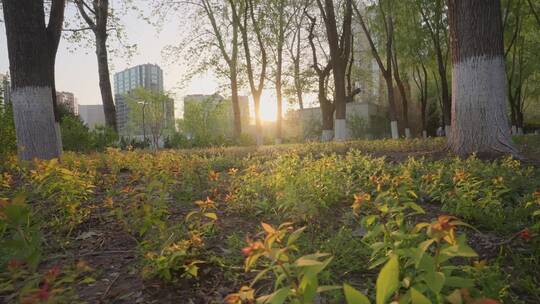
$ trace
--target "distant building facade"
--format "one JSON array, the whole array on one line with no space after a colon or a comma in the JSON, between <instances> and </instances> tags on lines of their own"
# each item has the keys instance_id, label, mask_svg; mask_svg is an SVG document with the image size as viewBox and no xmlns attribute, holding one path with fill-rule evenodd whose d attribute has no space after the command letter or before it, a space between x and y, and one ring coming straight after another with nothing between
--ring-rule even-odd
<instances>
[{"instance_id":1,"label":"distant building facade","mask_svg":"<svg viewBox=\"0 0 540 304\"><path fill-rule=\"evenodd\" d=\"M163 93L164 91L163 71L158 65L152 64L145 64L129 68L115 74L114 77L114 87L116 110L117 122L119 133L122 135L128 135L128 122L130 109L125 96L129 94L135 89L141 87L147 90ZM164 107L165 115L168 125L172 125L174 128L174 101L171 99ZM139 126L141 131L138 133L142 133L142 126Z\"/></svg>"},{"instance_id":2,"label":"distant building facade","mask_svg":"<svg viewBox=\"0 0 540 304\"><path fill-rule=\"evenodd\" d=\"M99 104L93 105L79 105L78 110L79 116L88 127L92 129L99 125L104 126L105 124L105 118L104 114L103 105Z\"/></svg>"},{"instance_id":3,"label":"distant building facade","mask_svg":"<svg viewBox=\"0 0 540 304\"><path fill-rule=\"evenodd\" d=\"M61 104L65 106L72 114L77 115L78 115L78 104L74 94L70 92L65 92L61 91L63 92L56 92L57 102L59 104Z\"/></svg>"}]
</instances>

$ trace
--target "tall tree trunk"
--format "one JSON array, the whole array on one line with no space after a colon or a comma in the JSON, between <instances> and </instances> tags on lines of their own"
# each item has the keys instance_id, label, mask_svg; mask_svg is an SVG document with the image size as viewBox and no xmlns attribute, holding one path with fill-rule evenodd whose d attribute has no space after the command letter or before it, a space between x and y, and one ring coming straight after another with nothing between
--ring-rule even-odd
<instances>
[{"instance_id":1,"label":"tall tree trunk","mask_svg":"<svg viewBox=\"0 0 540 304\"><path fill-rule=\"evenodd\" d=\"M231 95L231 100L233 109L234 123L234 137L238 139L240 138L242 132L241 117L239 102L238 84L236 64L230 69Z\"/></svg>"},{"instance_id":2,"label":"tall tree trunk","mask_svg":"<svg viewBox=\"0 0 540 304\"><path fill-rule=\"evenodd\" d=\"M436 55L437 59L438 69L439 76L441 80L441 96L443 121L445 122L445 133L447 137L451 131L452 113L452 100L450 99L450 95L448 83L446 67L445 62L446 60L442 54L442 50L439 42L436 45Z\"/></svg>"},{"instance_id":3,"label":"tall tree trunk","mask_svg":"<svg viewBox=\"0 0 540 304\"><path fill-rule=\"evenodd\" d=\"M449 0L449 17L453 68L452 95L452 130L449 137L449 145L453 152L459 155L467 155L475 152L490 154L517 154L511 140L510 132L506 110L506 78L505 73L501 13L499 0Z\"/></svg>"},{"instance_id":4,"label":"tall tree trunk","mask_svg":"<svg viewBox=\"0 0 540 304\"><path fill-rule=\"evenodd\" d=\"M393 58L394 76L401 97L402 105L402 109L403 125L406 139L411 137L409 125L408 108L408 98L406 94L406 90L400 74L397 59L396 51L394 48L393 53Z\"/></svg>"},{"instance_id":5,"label":"tall tree trunk","mask_svg":"<svg viewBox=\"0 0 540 304\"><path fill-rule=\"evenodd\" d=\"M51 5L51 11L48 28L46 27L43 1L29 0L3 0L3 8L8 46L8 52L12 85L12 93L11 97L17 138L18 153L20 158L24 160L30 160L35 158L46 159L58 158L61 154L61 138L55 118L54 99L54 60L60 37L65 1L53 1Z\"/></svg>"},{"instance_id":6,"label":"tall tree trunk","mask_svg":"<svg viewBox=\"0 0 540 304\"><path fill-rule=\"evenodd\" d=\"M313 62L312 66L318 76L318 97L321 111L322 121L322 130L321 141L331 141L334 136L334 117L335 107L333 101L327 99L327 79L332 68L332 61L327 62L326 66L322 69L321 68L318 61L317 51L314 40L315 36L314 33L314 29L316 25L316 18L306 14L311 23L310 26L308 38L312 52Z\"/></svg>"},{"instance_id":7,"label":"tall tree trunk","mask_svg":"<svg viewBox=\"0 0 540 304\"><path fill-rule=\"evenodd\" d=\"M230 68L231 88L231 100L233 109L234 123L234 137L239 140L242 133L242 122L241 111L239 103L238 82L238 47L239 25L238 15L234 12L232 15L232 23L233 35L231 43L232 43L232 49L231 56L229 57L224 47L222 41L220 49ZM214 29L216 33L219 33L213 14L214 13L209 13L213 22ZM236 5L233 1L229 1L232 10L236 11ZM249 113L244 113L244 115L249 115Z\"/></svg>"},{"instance_id":8,"label":"tall tree trunk","mask_svg":"<svg viewBox=\"0 0 540 304\"><path fill-rule=\"evenodd\" d=\"M283 55L284 42L285 38L285 22L284 18L285 2L284 0L279 0L279 12L277 48L277 59L276 63L277 67L276 74L276 81L275 85L277 101L277 108L276 131L276 144L282 144L282 127L283 107L282 84Z\"/></svg>"},{"instance_id":9,"label":"tall tree trunk","mask_svg":"<svg viewBox=\"0 0 540 304\"><path fill-rule=\"evenodd\" d=\"M346 86L346 75L351 49L352 21L352 0L346 0L344 6L344 12L341 36L338 31L333 0L324 0L324 4L319 0L317 2L325 23L331 60L333 68L332 70L334 78L334 91L335 97L334 104L336 113L335 116L335 134L334 139L341 142L347 138L346 117L346 103L347 99Z\"/></svg>"},{"instance_id":10,"label":"tall tree trunk","mask_svg":"<svg viewBox=\"0 0 540 304\"><path fill-rule=\"evenodd\" d=\"M390 121L391 133L392 138L395 139L399 138L399 134L395 101L392 76L392 56L393 34L393 22L391 8L391 4L389 1L389 10L387 14L379 1L378 7L382 15L384 23L384 27L386 35L386 68L383 62L370 32L357 5L352 5L359 19L363 31L367 38L373 55L386 82L388 103L389 110L388 111Z\"/></svg>"},{"instance_id":11,"label":"tall tree trunk","mask_svg":"<svg viewBox=\"0 0 540 304\"><path fill-rule=\"evenodd\" d=\"M117 127L116 112L113 96L112 88L110 80L110 75L108 61L108 54L106 42L107 38L106 29L103 33L96 34L96 51L98 66L99 83L103 106L106 126L116 131L118 131Z\"/></svg>"},{"instance_id":12,"label":"tall tree trunk","mask_svg":"<svg viewBox=\"0 0 540 304\"><path fill-rule=\"evenodd\" d=\"M300 109L304 109L303 95L302 88L300 70L300 61L301 43L300 45L301 39L301 30L300 25L297 30L298 32L297 42L296 49L296 55L293 59L294 63L294 83L298 101L299 107Z\"/></svg>"},{"instance_id":13,"label":"tall tree trunk","mask_svg":"<svg viewBox=\"0 0 540 304\"><path fill-rule=\"evenodd\" d=\"M263 139L262 124L260 112L260 105L261 93L257 92L253 92L254 106L255 113L256 127L256 136L255 134L256 143L258 146L263 145Z\"/></svg>"},{"instance_id":14,"label":"tall tree trunk","mask_svg":"<svg viewBox=\"0 0 540 304\"><path fill-rule=\"evenodd\" d=\"M118 132L117 125L116 112L110 79L107 44L108 33L109 7L109 0L93 1L91 9L83 0L74 0L80 14L94 34L96 42L96 53L98 65L98 69L99 83L103 106L106 126Z\"/></svg>"}]
</instances>

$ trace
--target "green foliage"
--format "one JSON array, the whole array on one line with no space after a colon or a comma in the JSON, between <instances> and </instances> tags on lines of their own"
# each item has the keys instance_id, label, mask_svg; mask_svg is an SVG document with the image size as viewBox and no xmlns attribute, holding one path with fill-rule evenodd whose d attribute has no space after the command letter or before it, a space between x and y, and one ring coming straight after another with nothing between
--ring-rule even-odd
<instances>
[{"instance_id":1,"label":"green foliage","mask_svg":"<svg viewBox=\"0 0 540 304\"><path fill-rule=\"evenodd\" d=\"M3 157L16 151L16 141L15 128L13 118L12 104L6 104L0 103L0 159Z\"/></svg>"},{"instance_id":2,"label":"green foliage","mask_svg":"<svg viewBox=\"0 0 540 304\"><path fill-rule=\"evenodd\" d=\"M69 151L88 152L93 148L92 137L89 129L78 116L70 115L64 115L60 124L61 128L62 140L63 149Z\"/></svg>"},{"instance_id":3,"label":"green foliage","mask_svg":"<svg viewBox=\"0 0 540 304\"><path fill-rule=\"evenodd\" d=\"M40 261L42 253L42 239L39 226L30 208L27 204L23 195L19 195L11 201L0 199L0 270L4 272L9 263L27 263L32 269L36 269Z\"/></svg>"},{"instance_id":4,"label":"green foliage","mask_svg":"<svg viewBox=\"0 0 540 304\"><path fill-rule=\"evenodd\" d=\"M318 276L328 265L333 260L328 254L318 253L295 257L294 253L298 251L296 242L305 228L301 228L293 231L291 223L284 223L275 228L268 224L262 223L265 234L264 240L249 241L248 246L242 250L246 256L245 265L245 271L253 269L259 260L263 258L269 262L261 269L256 270L257 274L249 286L242 287L239 292L231 294L226 298L226 302L232 304L255 301L256 293L253 288L256 284L270 276L274 282L271 293L266 295L257 295L256 303L302 303L306 304L313 303L317 294L339 288L334 286L320 286Z\"/></svg>"},{"instance_id":5,"label":"green foliage","mask_svg":"<svg viewBox=\"0 0 540 304\"><path fill-rule=\"evenodd\" d=\"M219 146L231 142L232 132L232 121L231 113L232 111L230 102L217 100L214 96L200 101L190 101L185 103L184 112L184 119L178 120L178 128L187 138L189 143L189 147L198 147Z\"/></svg>"},{"instance_id":6,"label":"green foliage","mask_svg":"<svg viewBox=\"0 0 540 304\"><path fill-rule=\"evenodd\" d=\"M144 135L146 134L151 143L153 148L159 147L162 139L174 131L174 103L168 94L149 90L139 87L126 96L129 108L128 127L128 135Z\"/></svg>"}]
</instances>

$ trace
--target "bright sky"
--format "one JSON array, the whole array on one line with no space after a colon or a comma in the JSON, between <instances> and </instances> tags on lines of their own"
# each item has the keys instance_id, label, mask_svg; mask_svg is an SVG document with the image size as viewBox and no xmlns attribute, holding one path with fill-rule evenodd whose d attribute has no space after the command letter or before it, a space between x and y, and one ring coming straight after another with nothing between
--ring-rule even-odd
<instances>
[{"instance_id":1,"label":"bright sky","mask_svg":"<svg viewBox=\"0 0 540 304\"><path fill-rule=\"evenodd\" d=\"M212 74L201 75L185 85L183 89L178 89L180 79L185 72L181 63L170 64L162 55L162 49L169 44L173 44L179 40L179 34L182 29L181 24L174 22L169 22L165 24L160 32L146 22L138 20L137 14L132 13L122 17L130 42L138 45L137 53L129 62L126 58L118 57L110 58L111 64L111 83L114 73L131 66L148 63L158 64L164 71L164 85L166 90L174 93L176 112L176 117L180 117L182 112L182 99L185 94L212 94L218 90L218 81ZM57 90L73 92L78 100L79 104L100 104L101 100L98 82L97 60L93 49L85 49L67 50L72 48L67 41L62 40L58 51L56 65L56 82ZM265 92L263 97L261 114L264 120L275 120L276 110L275 99L270 92ZM9 71L9 64L7 52L7 44L4 25L0 23L0 74ZM146 1L140 0L143 8Z\"/></svg>"}]
</instances>

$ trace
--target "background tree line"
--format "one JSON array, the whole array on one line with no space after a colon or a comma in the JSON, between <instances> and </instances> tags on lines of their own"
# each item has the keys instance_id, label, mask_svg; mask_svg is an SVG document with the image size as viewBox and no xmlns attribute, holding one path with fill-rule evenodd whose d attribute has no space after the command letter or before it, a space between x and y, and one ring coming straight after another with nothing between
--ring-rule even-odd
<instances>
[{"instance_id":1,"label":"background tree line","mask_svg":"<svg viewBox=\"0 0 540 304\"><path fill-rule=\"evenodd\" d=\"M469 7L461 1L425 0L296 0L212 0L182 1L152 0L153 14L161 20L178 19L193 21L187 31L179 33L179 46L169 48L170 54L193 63L189 77L203 71L213 71L224 83L231 95L233 118L233 136L238 138L243 134L238 100L239 90L247 90L253 98L255 108L256 142L262 144L262 128L260 106L262 92L266 89L275 89L278 112L276 130L276 140L281 143L283 98L303 109L307 95L315 94L322 111L322 140L344 140L346 136L346 104L363 91L371 89L368 81L363 81L358 62L367 61L376 63L380 74L385 91L379 94L386 105L392 138L411 137L410 120L411 111L419 111L423 134L427 135L430 116L439 113L440 127L444 127L455 152L466 153L480 150L514 152L509 138L510 130L518 134L524 131L525 124L524 113L538 99L538 55L537 49L540 3L536 0L483 0ZM98 70L107 126L114 130L116 125L110 82L107 38L112 32L121 41L125 30L117 14L119 10L143 10L138 1L124 0L113 9L108 0L81 0L23 1L6 0L2 2L7 36L14 101L13 111L20 156L27 159L37 156L45 158L55 157L61 154L60 119L55 95L54 68L56 52L63 32L76 42L87 41L95 47L98 63ZM452 76L454 80L483 79L482 87L450 88ZM478 99L483 89L491 93L501 85L505 93L490 96L489 100ZM78 11L75 20L65 20L65 9L71 6ZM471 18L493 29L474 27ZM468 37L474 41L464 46L458 37ZM480 57L490 58L498 63L479 62ZM360 57L359 46L372 54ZM460 65L473 61L469 67L461 69ZM482 130L481 134L473 134L471 130ZM128 45L125 50L132 51L134 47ZM498 73L487 73L491 68Z\"/></svg>"}]
</instances>

